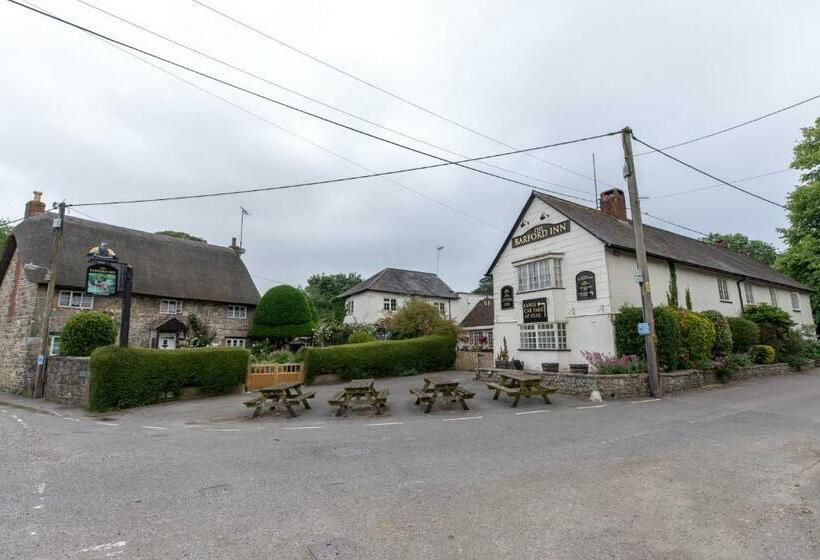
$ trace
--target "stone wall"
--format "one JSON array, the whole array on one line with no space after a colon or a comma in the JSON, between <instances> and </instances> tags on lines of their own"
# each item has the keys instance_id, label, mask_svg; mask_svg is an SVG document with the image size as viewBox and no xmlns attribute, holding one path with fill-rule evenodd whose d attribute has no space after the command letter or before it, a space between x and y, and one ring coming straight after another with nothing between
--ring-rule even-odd
<instances>
[{"instance_id":1,"label":"stone wall","mask_svg":"<svg viewBox=\"0 0 820 560\"><path fill-rule=\"evenodd\" d=\"M45 389L45 398L54 401L77 406L88 406L88 385L90 373L90 358L84 357L71 357L53 356L48 359L47 373Z\"/></svg>"},{"instance_id":2,"label":"stone wall","mask_svg":"<svg viewBox=\"0 0 820 560\"><path fill-rule=\"evenodd\" d=\"M33 381L36 365L36 357L39 353L40 339L36 317L37 301L37 286L26 279L26 274L16 252L12 257L4 278L0 279L0 390L20 392L27 393L33 386Z\"/></svg>"}]
</instances>

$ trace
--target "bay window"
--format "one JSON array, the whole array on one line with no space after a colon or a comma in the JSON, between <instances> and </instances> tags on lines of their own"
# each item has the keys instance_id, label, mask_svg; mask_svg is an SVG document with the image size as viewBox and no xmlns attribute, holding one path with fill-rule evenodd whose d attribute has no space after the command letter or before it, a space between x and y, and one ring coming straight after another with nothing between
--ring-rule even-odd
<instances>
[{"instance_id":1,"label":"bay window","mask_svg":"<svg viewBox=\"0 0 820 560\"><path fill-rule=\"evenodd\" d=\"M518 291L523 292L551 288L558 288L562 287L562 272L561 259L555 258L548 258L523 264L516 267L518 280Z\"/></svg>"}]
</instances>

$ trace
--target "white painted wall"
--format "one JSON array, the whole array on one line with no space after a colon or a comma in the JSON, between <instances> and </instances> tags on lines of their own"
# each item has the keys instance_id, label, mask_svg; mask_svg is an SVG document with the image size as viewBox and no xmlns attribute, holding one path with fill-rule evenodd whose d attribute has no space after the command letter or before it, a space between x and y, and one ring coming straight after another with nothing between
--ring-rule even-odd
<instances>
[{"instance_id":1,"label":"white painted wall","mask_svg":"<svg viewBox=\"0 0 820 560\"><path fill-rule=\"evenodd\" d=\"M345 302L353 300L354 309L353 313L345 316L344 321L347 324L372 324L384 318L388 312L384 310L384 298L397 299L397 310L401 308L412 298L409 296L369 290L348 297ZM420 297L416 298L431 304L436 303L445 303L445 317L450 318L451 314L451 300L438 298Z\"/></svg>"},{"instance_id":2,"label":"white painted wall","mask_svg":"<svg viewBox=\"0 0 820 560\"><path fill-rule=\"evenodd\" d=\"M467 292L458 292L459 300L450 300L450 311L451 317L456 323L460 323L475 306L477 304L488 296L481 294L474 294Z\"/></svg>"}]
</instances>

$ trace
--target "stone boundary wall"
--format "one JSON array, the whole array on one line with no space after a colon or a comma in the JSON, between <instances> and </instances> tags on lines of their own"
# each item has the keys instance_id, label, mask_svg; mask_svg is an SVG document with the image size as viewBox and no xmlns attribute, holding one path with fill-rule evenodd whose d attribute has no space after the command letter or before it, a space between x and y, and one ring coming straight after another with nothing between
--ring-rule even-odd
<instances>
[{"instance_id":1,"label":"stone boundary wall","mask_svg":"<svg viewBox=\"0 0 820 560\"><path fill-rule=\"evenodd\" d=\"M88 385L90 373L90 357L73 357L53 356L48 358L45 391L45 399L71 405L85 407L88 403Z\"/></svg>"},{"instance_id":2,"label":"stone boundary wall","mask_svg":"<svg viewBox=\"0 0 820 560\"><path fill-rule=\"evenodd\" d=\"M628 374L606 375L566 373L548 373L527 370L526 373L538 375L544 379L545 386L554 388L560 393L586 397L594 390L598 390L604 399L642 398L649 395L647 374ZM664 394L688 390L718 383L717 375L711 370L684 370L660 374L661 386ZM756 365L738 370L732 375L732 381L739 381L761 376L782 375L791 372L788 364L771 364L769 365ZM505 371L497 369L476 370L476 380L499 382L498 372Z\"/></svg>"}]
</instances>

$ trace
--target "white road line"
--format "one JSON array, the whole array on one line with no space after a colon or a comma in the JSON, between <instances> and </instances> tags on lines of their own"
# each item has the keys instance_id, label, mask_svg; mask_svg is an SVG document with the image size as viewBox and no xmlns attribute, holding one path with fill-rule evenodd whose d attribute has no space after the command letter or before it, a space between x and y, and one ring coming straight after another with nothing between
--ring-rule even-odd
<instances>
[{"instance_id":1,"label":"white road line","mask_svg":"<svg viewBox=\"0 0 820 560\"><path fill-rule=\"evenodd\" d=\"M43 494L45 490L46 486L46 483L42 482L38 484L37 490L38 494Z\"/></svg>"},{"instance_id":2,"label":"white road line","mask_svg":"<svg viewBox=\"0 0 820 560\"><path fill-rule=\"evenodd\" d=\"M81 552L86 552L102 550L110 550L116 548L124 547L126 545L126 541L118 541L120 542L107 543L86 548L82 549L81 548Z\"/></svg>"},{"instance_id":3,"label":"white road line","mask_svg":"<svg viewBox=\"0 0 820 560\"><path fill-rule=\"evenodd\" d=\"M525 411L520 412L516 412L515 415L525 415L542 413L549 412L548 408L543 410Z\"/></svg>"},{"instance_id":4,"label":"white road line","mask_svg":"<svg viewBox=\"0 0 820 560\"><path fill-rule=\"evenodd\" d=\"M481 419L484 417L482 416L474 416L470 417L465 417L453 418L443 419L444 422L453 421L472 420Z\"/></svg>"},{"instance_id":5,"label":"white road line","mask_svg":"<svg viewBox=\"0 0 820 560\"><path fill-rule=\"evenodd\" d=\"M634 401L630 402L633 404L647 403L652 402L657 402L663 400L659 398L651 398L653 399L649 399Z\"/></svg>"},{"instance_id":6,"label":"white road line","mask_svg":"<svg viewBox=\"0 0 820 560\"><path fill-rule=\"evenodd\" d=\"M235 428L225 428L221 429L216 429L213 431L222 432L237 432L241 431L241 429Z\"/></svg>"},{"instance_id":7,"label":"white road line","mask_svg":"<svg viewBox=\"0 0 820 560\"><path fill-rule=\"evenodd\" d=\"M62 419L69 421L79 422L80 420L80 419L68 417L62 417Z\"/></svg>"},{"instance_id":8,"label":"white road line","mask_svg":"<svg viewBox=\"0 0 820 560\"><path fill-rule=\"evenodd\" d=\"M96 421L94 422L101 425L110 426L119 426L119 424L117 423L100 421Z\"/></svg>"},{"instance_id":9,"label":"white road line","mask_svg":"<svg viewBox=\"0 0 820 560\"><path fill-rule=\"evenodd\" d=\"M576 407L576 409L592 409L606 407L609 405L603 404L601 405L596 405L584 406Z\"/></svg>"},{"instance_id":10,"label":"white road line","mask_svg":"<svg viewBox=\"0 0 820 560\"><path fill-rule=\"evenodd\" d=\"M33 507L34 510L38 510L42 508L44 506L41 504Z\"/></svg>"},{"instance_id":11,"label":"white road line","mask_svg":"<svg viewBox=\"0 0 820 560\"><path fill-rule=\"evenodd\" d=\"M140 426L145 429L158 430L168 430L168 428L167 427L151 426Z\"/></svg>"},{"instance_id":12,"label":"white road line","mask_svg":"<svg viewBox=\"0 0 820 560\"><path fill-rule=\"evenodd\" d=\"M317 429L321 429L325 427L326 426L302 426L300 427L286 427L282 429L285 430L300 430Z\"/></svg>"},{"instance_id":13,"label":"white road line","mask_svg":"<svg viewBox=\"0 0 820 560\"><path fill-rule=\"evenodd\" d=\"M404 423L405 422L385 422L381 423L374 423L366 424L369 426L381 426L400 425Z\"/></svg>"}]
</instances>

